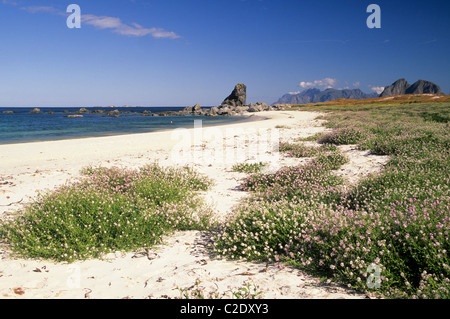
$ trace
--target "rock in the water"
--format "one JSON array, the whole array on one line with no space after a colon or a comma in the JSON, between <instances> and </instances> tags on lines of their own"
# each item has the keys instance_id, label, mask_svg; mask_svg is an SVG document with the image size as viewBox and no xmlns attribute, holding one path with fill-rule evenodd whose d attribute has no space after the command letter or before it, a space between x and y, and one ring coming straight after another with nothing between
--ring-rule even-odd
<instances>
[{"instance_id":1,"label":"rock in the water","mask_svg":"<svg viewBox=\"0 0 450 319\"><path fill-rule=\"evenodd\" d=\"M76 112L79 113L89 113L90 111L85 108L81 108Z\"/></svg>"},{"instance_id":2,"label":"rock in the water","mask_svg":"<svg viewBox=\"0 0 450 319\"><path fill-rule=\"evenodd\" d=\"M106 115L113 117L119 117L120 111L116 109L116 110L106 112Z\"/></svg>"},{"instance_id":3,"label":"rock in the water","mask_svg":"<svg viewBox=\"0 0 450 319\"><path fill-rule=\"evenodd\" d=\"M14 112L15 111L6 110L8 111L4 111L1 113L6 114L13 114Z\"/></svg>"},{"instance_id":4,"label":"rock in the water","mask_svg":"<svg viewBox=\"0 0 450 319\"><path fill-rule=\"evenodd\" d=\"M249 105L248 112L259 112L272 110L272 107L269 105L265 103L261 102L257 102L256 104L250 103Z\"/></svg>"},{"instance_id":5,"label":"rock in the water","mask_svg":"<svg viewBox=\"0 0 450 319\"><path fill-rule=\"evenodd\" d=\"M178 115L175 113L177 113L180 115L187 115L191 114L198 115L203 115L206 113L201 109L201 105L200 104L196 104L196 105L192 107L190 106L186 107L182 110L178 112L174 113L174 115Z\"/></svg>"},{"instance_id":6,"label":"rock in the water","mask_svg":"<svg viewBox=\"0 0 450 319\"><path fill-rule=\"evenodd\" d=\"M192 113L193 109L193 107L187 106L189 107L185 107L181 112L181 113L185 113L187 114Z\"/></svg>"},{"instance_id":7,"label":"rock in the water","mask_svg":"<svg viewBox=\"0 0 450 319\"><path fill-rule=\"evenodd\" d=\"M222 107L218 109L218 114L221 115L231 115L232 109L230 107L226 106Z\"/></svg>"},{"instance_id":8,"label":"rock in the water","mask_svg":"<svg viewBox=\"0 0 450 319\"><path fill-rule=\"evenodd\" d=\"M272 110L271 106L266 103L261 102L257 102L256 105L260 107L263 111L267 111Z\"/></svg>"},{"instance_id":9,"label":"rock in the water","mask_svg":"<svg viewBox=\"0 0 450 319\"><path fill-rule=\"evenodd\" d=\"M29 113L34 114L42 113L42 111L38 108L34 108L34 109L29 112Z\"/></svg>"},{"instance_id":10,"label":"rock in the water","mask_svg":"<svg viewBox=\"0 0 450 319\"><path fill-rule=\"evenodd\" d=\"M248 111L249 109L249 107L247 106L239 106L241 107L236 107L234 111L237 113L243 113Z\"/></svg>"},{"instance_id":11,"label":"rock in the water","mask_svg":"<svg viewBox=\"0 0 450 319\"><path fill-rule=\"evenodd\" d=\"M233 107L242 106L246 105L246 85L241 83L240 83L235 86L235 87L231 94L223 101L221 105L229 106Z\"/></svg>"},{"instance_id":12,"label":"rock in the water","mask_svg":"<svg viewBox=\"0 0 450 319\"><path fill-rule=\"evenodd\" d=\"M211 116L215 116L218 115L219 109L218 107L212 107L209 111L209 115Z\"/></svg>"},{"instance_id":13,"label":"rock in the water","mask_svg":"<svg viewBox=\"0 0 450 319\"><path fill-rule=\"evenodd\" d=\"M71 118L81 118L84 116L80 114L75 114L73 115L67 115L64 117Z\"/></svg>"}]
</instances>

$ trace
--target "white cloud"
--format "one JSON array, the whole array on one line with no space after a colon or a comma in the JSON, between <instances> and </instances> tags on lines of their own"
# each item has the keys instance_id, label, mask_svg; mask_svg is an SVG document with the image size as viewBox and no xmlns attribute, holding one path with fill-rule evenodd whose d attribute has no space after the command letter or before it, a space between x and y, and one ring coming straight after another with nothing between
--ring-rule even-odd
<instances>
[{"instance_id":1,"label":"white cloud","mask_svg":"<svg viewBox=\"0 0 450 319\"><path fill-rule=\"evenodd\" d=\"M113 32L121 35L130 36L141 37L149 35L155 38L163 38L176 39L181 37L176 33L159 28L154 27L152 28L146 28L136 23L132 23L129 25L122 22L120 18L107 16L98 16L91 14L81 14L82 23L93 26L99 29L109 29ZM37 13L49 13L57 15L68 16L68 13L65 12L51 6L28 6L26 7L21 7L21 9L34 14ZM6 2L11 0L2 0Z\"/></svg>"},{"instance_id":2,"label":"white cloud","mask_svg":"<svg viewBox=\"0 0 450 319\"><path fill-rule=\"evenodd\" d=\"M299 83L299 86L303 88L313 87L317 87L332 88L337 84L337 80L332 78L325 78L321 80L316 80L312 82L303 82L303 81Z\"/></svg>"},{"instance_id":3,"label":"white cloud","mask_svg":"<svg viewBox=\"0 0 450 319\"><path fill-rule=\"evenodd\" d=\"M384 91L384 87L381 87L369 85L370 89L378 94L380 94Z\"/></svg>"},{"instance_id":4,"label":"white cloud","mask_svg":"<svg viewBox=\"0 0 450 319\"><path fill-rule=\"evenodd\" d=\"M82 15L82 22L100 29L112 29L113 32L123 35L140 37L144 36L149 35L156 38L168 38L173 39L180 38L180 36L173 32L167 31L161 28L146 28L136 23L131 23L131 25L128 25L122 22L120 18L105 16L97 16L90 14Z\"/></svg>"},{"instance_id":5,"label":"white cloud","mask_svg":"<svg viewBox=\"0 0 450 319\"><path fill-rule=\"evenodd\" d=\"M11 0L2 0L2 4L11 5L17 5L19 4L15 1Z\"/></svg>"},{"instance_id":6,"label":"white cloud","mask_svg":"<svg viewBox=\"0 0 450 319\"><path fill-rule=\"evenodd\" d=\"M82 22L100 29L117 28L121 26L122 24L121 20L118 18L111 17L105 16L97 16L89 14L85 14L83 15L82 16Z\"/></svg>"},{"instance_id":7,"label":"white cloud","mask_svg":"<svg viewBox=\"0 0 450 319\"><path fill-rule=\"evenodd\" d=\"M357 88L360 86L360 83L361 82L357 81L353 83L353 86Z\"/></svg>"},{"instance_id":8,"label":"white cloud","mask_svg":"<svg viewBox=\"0 0 450 319\"><path fill-rule=\"evenodd\" d=\"M27 7L23 7L19 8L21 9L34 14L43 12L46 13L50 13L60 15L66 15L66 13L55 8L50 6L25 6Z\"/></svg>"},{"instance_id":9,"label":"white cloud","mask_svg":"<svg viewBox=\"0 0 450 319\"><path fill-rule=\"evenodd\" d=\"M296 91L294 92L288 92L288 94L293 95L295 95L301 93L300 91Z\"/></svg>"}]
</instances>

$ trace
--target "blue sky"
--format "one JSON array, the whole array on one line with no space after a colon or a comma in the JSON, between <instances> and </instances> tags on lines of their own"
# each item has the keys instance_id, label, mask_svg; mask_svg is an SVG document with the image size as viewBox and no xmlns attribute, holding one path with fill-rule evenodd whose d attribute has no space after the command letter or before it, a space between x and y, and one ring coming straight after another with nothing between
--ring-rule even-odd
<instances>
[{"instance_id":1,"label":"blue sky","mask_svg":"<svg viewBox=\"0 0 450 319\"><path fill-rule=\"evenodd\" d=\"M450 94L450 19L450 2L431 0L424 1L334 0L297 1L268 0L59 0L0 0L0 107L27 106L31 107L58 106L132 105L155 106L219 105L238 82L247 84L248 102L274 102L285 93L301 91L310 87L359 88L366 93L390 84L399 78L406 78L411 84L420 78L438 83L446 94ZM381 29L368 29L366 7L373 2L381 7ZM73 3L81 7L82 21L80 29L68 29L66 7Z\"/></svg>"}]
</instances>

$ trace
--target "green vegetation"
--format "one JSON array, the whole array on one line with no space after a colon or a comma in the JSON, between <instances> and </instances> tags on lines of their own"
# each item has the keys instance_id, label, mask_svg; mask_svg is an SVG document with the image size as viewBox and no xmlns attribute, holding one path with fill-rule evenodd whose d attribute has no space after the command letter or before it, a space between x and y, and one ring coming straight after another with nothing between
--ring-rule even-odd
<instances>
[{"instance_id":1,"label":"green vegetation","mask_svg":"<svg viewBox=\"0 0 450 319\"><path fill-rule=\"evenodd\" d=\"M232 170L236 172L253 173L255 173L259 172L265 168L268 164L269 163L259 162L257 163L240 163L233 165Z\"/></svg>"},{"instance_id":2,"label":"green vegetation","mask_svg":"<svg viewBox=\"0 0 450 319\"><path fill-rule=\"evenodd\" d=\"M318 137L318 142L336 145L357 144L360 149L371 150L375 154L392 156L382 173L367 177L348 191L342 187L343 181L331 172L345 162L345 157L332 149L327 153L298 143L282 145L281 150L295 156L312 156L312 162L297 167L283 168L273 174L250 174L243 186L253 194L250 200L241 206L235 218L223 225L215 240L216 252L231 258L287 263L365 292L393 298L450 298L450 260L449 256L450 206L449 194L450 176L450 128L447 121L449 105L444 103L389 106L383 105L322 105L320 112L333 112L326 116L327 126L333 131ZM301 107L302 110L317 111L318 107ZM379 270L379 277L375 277L374 269Z\"/></svg>"},{"instance_id":3,"label":"green vegetation","mask_svg":"<svg viewBox=\"0 0 450 319\"><path fill-rule=\"evenodd\" d=\"M0 234L3 240L22 256L43 258L70 262L91 257L98 257L105 253L151 246L160 242L163 235L175 230L207 229L210 225L211 213L195 195L196 191L207 189L210 184L208 180L188 168L163 168L153 163L138 170L131 170L115 168L86 168L81 171L87 176L74 184L63 186L56 190L42 195L16 219L2 224L0 228Z\"/></svg>"}]
</instances>

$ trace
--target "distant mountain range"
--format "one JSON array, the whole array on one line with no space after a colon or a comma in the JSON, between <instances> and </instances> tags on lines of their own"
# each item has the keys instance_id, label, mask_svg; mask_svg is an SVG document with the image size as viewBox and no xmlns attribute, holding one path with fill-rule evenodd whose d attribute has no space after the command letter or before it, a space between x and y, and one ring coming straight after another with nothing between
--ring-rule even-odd
<instances>
[{"instance_id":1,"label":"distant mountain range","mask_svg":"<svg viewBox=\"0 0 450 319\"><path fill-rule=\"evenodd\" d=\"M276 102L273 104L299 104L318 103L332 101L338 99L365 99L390 96L395 95L422 94L443 94L443 93L438 85L430 81L420 80L411 85L404 79L400 79L390 85L385 87L381 94L373 93L365 93L358 89L345 89L341 90L329 88L322 91L316 88L311 88L299 93L289 93L284 95Z\"/></svg>"},{"instance_id":2,"label":"distant mountain range","mask_svg":"<svg viewBox=\"0 0 450 319\"><path fill-rule=\"evenodd\" d=\"M341 90L329 88L322 91L316 88L311 88L299 93L289 93L284 95L276 102L273 104L298 104L317 103L330 101L343 98L348 99L362 99L375 98L379 96L377 93L365 93L358 89L345 89Z\"/></svg>"}]
</instances>

